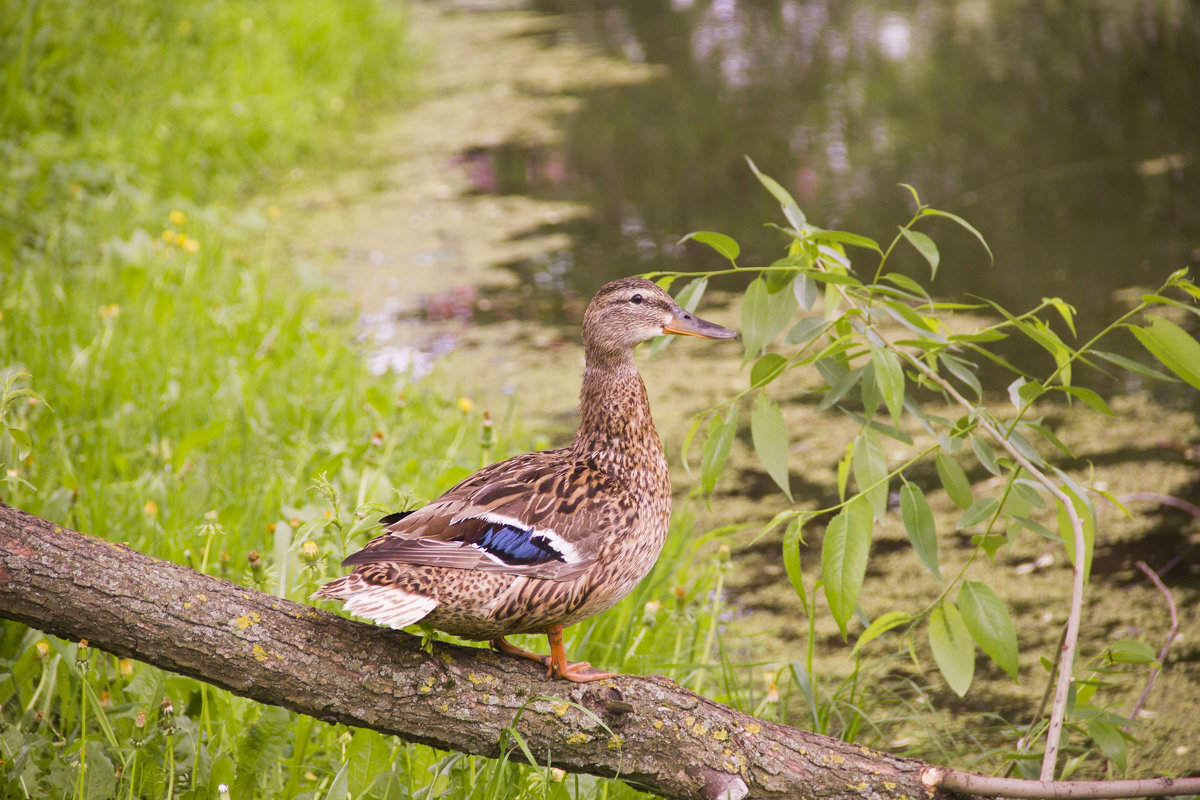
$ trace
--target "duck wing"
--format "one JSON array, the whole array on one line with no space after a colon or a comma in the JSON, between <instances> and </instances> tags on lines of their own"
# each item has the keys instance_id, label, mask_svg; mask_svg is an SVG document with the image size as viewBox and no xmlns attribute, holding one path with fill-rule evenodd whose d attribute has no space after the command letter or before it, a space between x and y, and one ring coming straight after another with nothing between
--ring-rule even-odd
<instances>
[{"instance_id":1,"label":"duck wing","mask_svg":"<svg viewBox=\"0 0 1200 800\"><path fill-rule=\"evenodd\" d=\"M425 507L399 517L386 517L386 531L342 563L353 566L389 562L486 571L561 581L571 579L596 562L606 535L620 527L619 521L636 513L626 487L590 459L575 459L566 449L525 455L492 466L472 476Z\"/></svg>"}]
</instances>

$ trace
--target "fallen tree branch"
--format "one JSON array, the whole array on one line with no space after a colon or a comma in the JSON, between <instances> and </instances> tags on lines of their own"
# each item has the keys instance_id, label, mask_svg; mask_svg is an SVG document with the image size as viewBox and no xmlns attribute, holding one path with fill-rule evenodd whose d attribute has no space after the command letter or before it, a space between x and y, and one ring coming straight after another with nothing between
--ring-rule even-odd
<instances>
[{"instance_id":1,"label":"fallen tree branch","mask_svg":"<svg viewBox=\"0 0 1200 800\"><path fill-rule=\"evenodd\" d=\"M515 726L534 755L566 770L616 778L668 798L857 798L865 796L931 797L922 780L923 763L754 718L693 693L660 676L626 676L583 686L550 679L533 663L475 648L438 644L431 655L421 651L417 637L360 623L225 581L57 525L0 504L0 615L69 640L87 639L90 645L210 683L259 702L277 705L327 721L371 728L413 742L489 757L500 756L504 730Z\"/></svg>"},{"instance_id":2,"label":"fallen tree branch","mask_svg":"<svg viewBox=\"0 0 1200 800\"><path fill-rule=\"evenodd\" d=\"M585 685L550 679L534 664L481 649L438 644L431 655L421 650L418 637L357 622L234 584L73 531L0 503L0 616L70 640L87 639L90 645L204 681L243 696L329 721L369 728L434 747L490 757L501 756L506 730L516 728L535 756L566 770L616 778L664 797L703 800L758 798L948 797L947 793L1020 797L1099 798L1200 793L1200 778L1098 782L1047 782L988 777L941 768L752 717L688 691L662 676L629 676ZM520 749L509 756L522 761Z\"/></svg>"}]
</instances>

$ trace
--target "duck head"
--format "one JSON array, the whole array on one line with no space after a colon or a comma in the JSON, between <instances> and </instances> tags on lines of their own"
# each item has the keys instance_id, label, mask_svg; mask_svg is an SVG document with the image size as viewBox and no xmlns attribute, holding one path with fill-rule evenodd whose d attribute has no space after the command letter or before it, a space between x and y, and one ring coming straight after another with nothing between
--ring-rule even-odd
<instances>
[{"instance_id":1,"label":"duck head","mask_svg":"<svg viewBox=\"0 0 1200 800\"><path fill-rule=\"evenodd\" d=\"M699 318L680 307L666 291L648 280L630 277L606 283L591 301L584 315L583 342L588 363L628 359L636 344L665 334L686 335L709 339L731 339L739 336L736 332Z\"/></svg>"}]
</instances>

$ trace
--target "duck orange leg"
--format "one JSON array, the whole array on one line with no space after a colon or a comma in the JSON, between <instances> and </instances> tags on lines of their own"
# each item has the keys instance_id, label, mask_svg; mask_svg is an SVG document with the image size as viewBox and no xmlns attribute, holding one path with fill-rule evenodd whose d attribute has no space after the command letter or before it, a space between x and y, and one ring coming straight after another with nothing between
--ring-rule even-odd
<instances>
[{"instance_id":1,"label":"duck orange leg","mask_svg":"<svg viewBox=\"0 0 1200 800\"><path fill-rule=\"evenodd\" d=\"M568 662L562 637L563 626L559 624L554 624L547 627L546 632L549 642L551 653L548 660L548 676L552 675L575 682L585 682L615 677L617 673L604 672L591 667L588 662Z\"/></svg>"}]
</instances>

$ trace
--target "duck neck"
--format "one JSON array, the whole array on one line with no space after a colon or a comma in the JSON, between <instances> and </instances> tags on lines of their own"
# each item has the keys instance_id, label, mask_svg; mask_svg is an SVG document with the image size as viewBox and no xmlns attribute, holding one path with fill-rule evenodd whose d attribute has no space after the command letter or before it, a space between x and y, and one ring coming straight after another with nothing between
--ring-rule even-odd
<instances>
[{"instance_id":1,"label":"duck neck","mask_svg":"<svg viewBox=\"0 0 1200 800\"><path fill-rule=\"evenodd\" d=\"M646 391L631 354L624 358L600 359L589 357L584 373L581 391L581 421L573 446L577 452L620 464L625 469L648 469L666 475L666 464L661 443L653 423Z\"/></svg>"}]
</instances>

